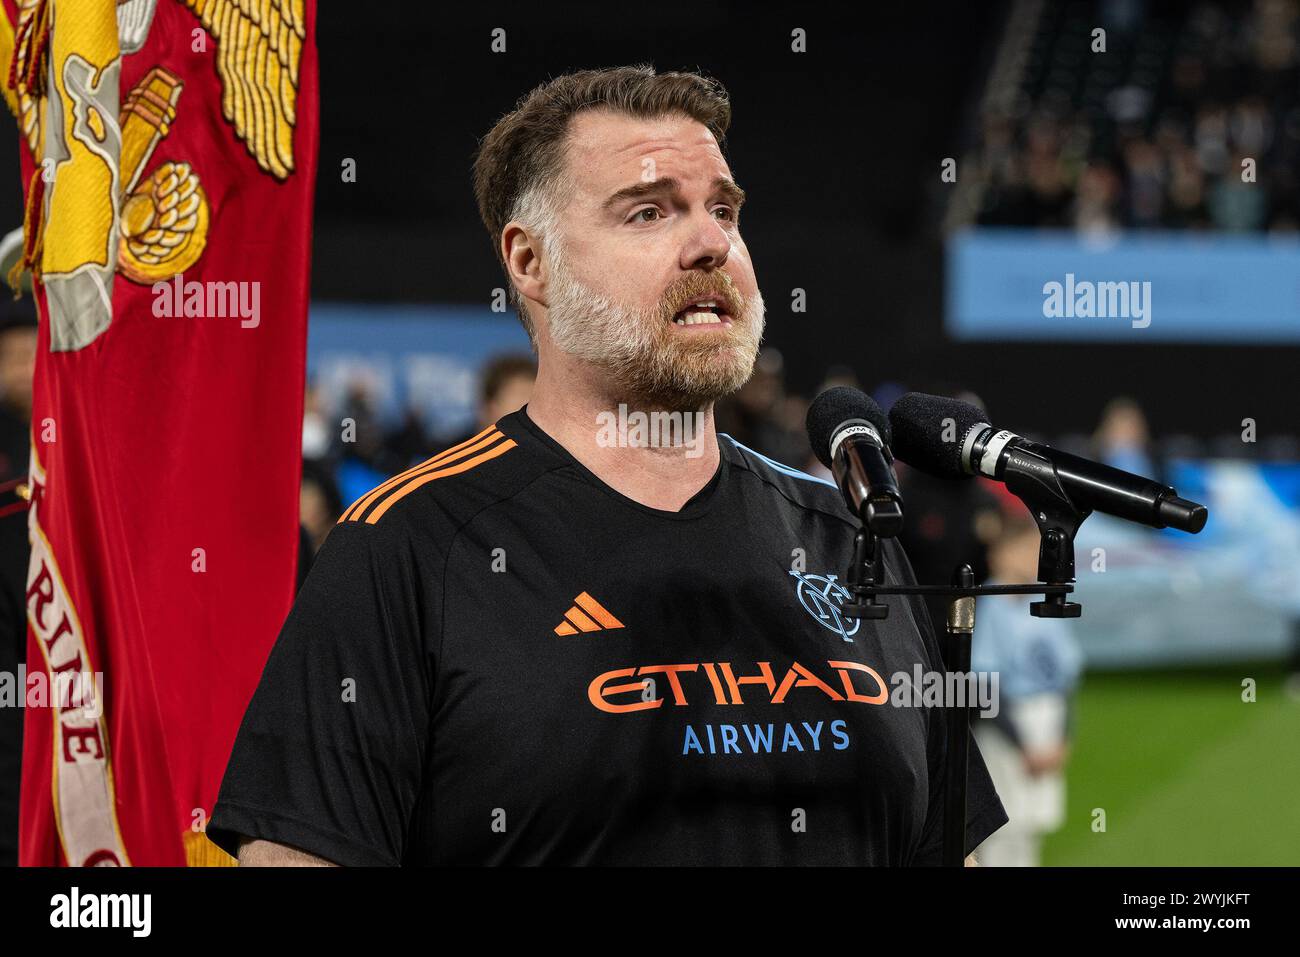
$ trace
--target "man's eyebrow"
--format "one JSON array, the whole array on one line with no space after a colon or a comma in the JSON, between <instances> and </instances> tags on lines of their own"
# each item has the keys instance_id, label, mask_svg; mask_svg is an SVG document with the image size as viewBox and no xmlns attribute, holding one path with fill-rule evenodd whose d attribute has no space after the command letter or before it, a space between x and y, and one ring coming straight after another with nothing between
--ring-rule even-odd
<instances>
[{"instance_id":1,"label":"man's eyebrow","mask_svg":"<svg viewBox=\"0 0 1300 957\"><path fill-rule=\"evenodd\" d=\"M746 196L745 191L733 181L724 177L718 177L713 184L714 190L723 194L737 209L745 203Z\"/></svg>"},{"instance_id":2,"label":"man's eyebrow","mask_svg":"<svg viewBox=\"0 0 1300 957\"><path fill-rule=\"evenodd\" d=\"M650 181L638 183L618 190L604 201L601 209L608 210L621 203L680 189L681 182L671 176ZM745 202L745 192L734 181L720 176L713 181L714 192L722 193L737 209Z\"/></svg>"}]
</instances>

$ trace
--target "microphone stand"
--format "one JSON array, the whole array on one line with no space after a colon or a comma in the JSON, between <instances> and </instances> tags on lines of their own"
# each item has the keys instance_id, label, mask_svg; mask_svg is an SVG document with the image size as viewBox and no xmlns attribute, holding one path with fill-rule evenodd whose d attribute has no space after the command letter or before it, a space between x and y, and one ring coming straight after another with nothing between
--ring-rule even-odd
<instances>
[{"instance_id":1,"label":"microphone stand","mask_svg":"<svg viewBox=\"0 0 1300 957\"><path fill-rule=\"evenodd\" d=\"M855 533L853 561L844 582L851 598L843 607L844 614L855 619L885 619L889 607L876 599L884 595L942 595L950 599L946 627L946 641L940 643L945 672L944 689L955 687L954 675L965 677L970 671L976 597L992 595L1041 594L1044 600L1030 604L1030 615L1045 618L1079 618L1082 605L1065 600L1074 589L1074 538L1080 525L1092 511L1075 507L1056 481L1043 481L1041 473L1019 481L1009 477L1005 483L1029 506L1040 532L1039 583L976 586L970 564L957 565L950 585L879 586L880 562L878 539L865 525ZM947 703L946 756L944 767L944 803L943 866L964 866L971 709L967 694Z\"/></svg>"}]
</instances>

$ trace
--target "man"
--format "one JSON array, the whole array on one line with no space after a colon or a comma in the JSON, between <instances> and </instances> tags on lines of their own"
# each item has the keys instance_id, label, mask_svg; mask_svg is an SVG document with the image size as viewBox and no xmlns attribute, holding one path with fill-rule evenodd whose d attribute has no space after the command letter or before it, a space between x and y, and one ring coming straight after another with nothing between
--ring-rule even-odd
<instances>
[{"instance_id":1,"label":"man","mask_svg":"<svg viewBox=\"0 0 1300 957\"><path fill-rule=\"evenodd\" d=\"M483 368L479 399L478 418L480 429L494 424L502 417L526 405L530 400L536 377L536 364L529 355L506 354L494 358Z\"/></svg>"},{"instance_id":2,"label":"man","mask_svg":"<svg viewBox=\"0 0 1300 957\"><path fill-rule=\"evenodd\" d=\"M537 373L536 364L531 356L513 353L504 353L488 360L480 371L477 404L473 426L448 444L457 445L473 437L482 430L497 423L502 417L523 407L530 399Z\"/></svg>"},{"instance_id":3,"label":"man","mask_svg":"<svg viewBox=\"0 0 1300 957\"><path fill-rule=\"evenodd\" d=\"M567 74L535 90L485 137L474 167L477 199L540 360L529 405L464 443L389 481L344 511L284 627L241 729L207 833L246 864L916 864L940 861L944 723L939 709L891 707L885 682L894 672L940 668L936 644L919 602L891 599L887 620L859 623L842 618L837 581L848 567L855 524L834 488L765 459L713 431L712 405L748 379L763 330L763 302L737 220L743 197L719 148L731 116L726 93L714 80L635 67ZM972 752L968 845L972 848L1006 820L981 760ZM886 547L889 581L910 580L902 549Z\"/></svg>"}]
</instances>

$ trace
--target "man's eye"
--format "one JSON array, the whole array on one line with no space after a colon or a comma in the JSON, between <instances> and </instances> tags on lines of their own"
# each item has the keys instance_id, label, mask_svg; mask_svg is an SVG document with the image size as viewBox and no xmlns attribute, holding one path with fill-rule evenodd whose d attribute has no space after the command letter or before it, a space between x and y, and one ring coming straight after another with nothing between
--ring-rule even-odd
<instances>
[{"instance_id":1,"label":"man's eye","mask_svg":"<svg viewBox=\"0 0 1300 957\"><path fill-rule=\"evenodd\" d=\"M734 222L736 219L736 212L732 208L724 206L714 210L715 214L720 212L726 214L725 216L726 220Z\"/></svg>"},{"instance_id":2,"label":"man's eye","mask_svg":"<svg viewBox=\"0 0 1300 957\"><path fill-rule=\"evenodd\" d=\"M654 221L659 218L659 210L655 207L647 207L632 214L631 221L650 222ZM654 214L654 219L640 219L646 214Z\"/></svg>"}]
</instances>

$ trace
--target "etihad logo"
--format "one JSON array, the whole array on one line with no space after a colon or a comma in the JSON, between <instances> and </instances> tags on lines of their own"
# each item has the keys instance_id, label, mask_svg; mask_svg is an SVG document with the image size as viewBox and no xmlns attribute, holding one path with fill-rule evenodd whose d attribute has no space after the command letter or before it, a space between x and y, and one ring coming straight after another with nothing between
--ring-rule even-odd
<instances>
[{"instance_id":1,"label":"etihad logo","mask_svg":"<svg viewBox=\"0 0 1300 957\"><path fill-rule=\"evenodd\" d=\"M561 636L573 635L580 632L589 633L624 628L624 624L585 591L576 597L574 605L565 613L564 620L554 628L554 634Z\"/></svg>"},{"instance_id":2,"label":"etihad logo","mask_svg":"<svg viewBox=\"0 0 1300 957\"><path fill-rule=\"evenodd\" d=\"M792 689L809 688L833 701L883 705L889 700L886 682L872 667L858 662L833 660L825 662L834 670L843 692L832 686L836 679L832 677L829 683L797 662L792 662L779 683L769 661L756 662L757 674L736 676L730 662L716 662L650 665L612 670L599 675L589 684L588 697L593 706L609 713L624 713L660 708L668 698L655 694L655 676L663 675L667 681L674 706L687 706L692 698L706 697L711 693L714 705L745 705L743 686L751 686L748 703L784 704ZM620 697L634 694L640 699L628 700ZM707 689L700 677L701 671L707 682ZM687 684L693 687L688 695Z\"/></svg>"}]
</instances>

